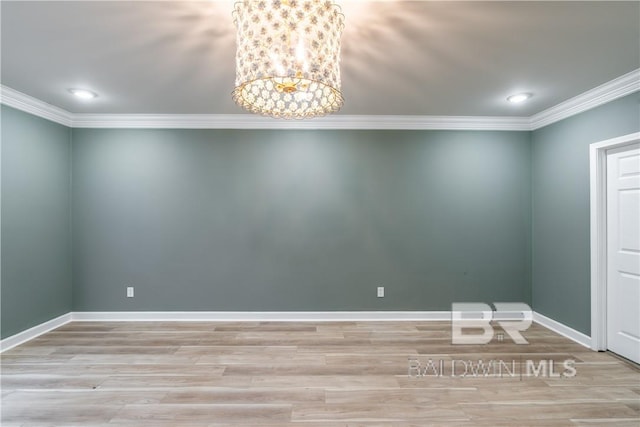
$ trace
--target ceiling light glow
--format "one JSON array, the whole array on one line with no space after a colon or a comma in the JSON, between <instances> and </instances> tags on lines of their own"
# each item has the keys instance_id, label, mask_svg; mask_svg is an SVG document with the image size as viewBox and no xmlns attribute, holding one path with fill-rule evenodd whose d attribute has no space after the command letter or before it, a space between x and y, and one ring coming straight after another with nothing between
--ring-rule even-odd
<instances>
[{"instance_id":1,"label":"ceiling light glow","mask_svg":"<svg viewBox=\"0 0 640 427\"><path fill-rule=\"evenodd\" d=\"M68 89L69 92L78 98L86 100L96 98L98 95L94 92L84 89L70 88L72 89Z\"/></svg>"},{"instance_id":2,"label":"ceiling light glow","mask_svg":"<svg viewBox=\"0 0 640 427\"><path fill-rule=\"evenodd\" d=\"M516 104L524 102L532 97L532 94L528 93L520 93L518 94L512 95L507 98L507 101Z\"/></svg>"}]
</instances>

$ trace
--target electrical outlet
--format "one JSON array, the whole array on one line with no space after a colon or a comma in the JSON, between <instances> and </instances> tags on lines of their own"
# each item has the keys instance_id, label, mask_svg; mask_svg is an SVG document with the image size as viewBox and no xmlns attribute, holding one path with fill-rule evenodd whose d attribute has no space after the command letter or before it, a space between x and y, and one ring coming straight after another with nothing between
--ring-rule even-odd
<instances>
[{"instance_id":1,"label":"electrical outlet","mask_svg":"<svg viewBox=\"0 0 640 427\"><path fill-rule=\"evenodd\" d=\"M384 297L384 293L385 289L384 287L378 287L377 290L377 296L378 298L382 298Z\"/></svg>"},{"instance_id":2,"label":"electrical outlet","mask_svg":"<svg viewBox=\"0 0 640 427\"><path fill-rule=\"evenodd\" d=\"M127 287L126 290L126 294L127 298L133 298L134 296L134 287Z\"/></svg>"}]
</instances>

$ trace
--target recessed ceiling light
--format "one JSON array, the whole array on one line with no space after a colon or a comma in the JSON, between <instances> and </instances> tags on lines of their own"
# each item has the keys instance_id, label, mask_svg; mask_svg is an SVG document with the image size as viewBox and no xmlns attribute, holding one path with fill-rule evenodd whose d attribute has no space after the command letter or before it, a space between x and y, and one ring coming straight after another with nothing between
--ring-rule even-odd
<instances>
[{"instance_id":1,"label":"recessed ceiling light","mask_svg":"<svg viewBox=\"0 0 640 427\"><path fill-rule=\"evenodd\" d=\"M84 89L70 88L72 89L68 89L69 92L75 96L81 99L85 99L86 100L96 98L98 95L94 92Z\"/></svg>"},{"instance_id":2,"label":"recessed ceiling light","mask_svg":"<svg viewBox=\"0 0 640 427\"><path fill-rule=\"evenodd\" d=\"M531 98L533 94L529 93L518 93L520 94L515 94L508 97L507 100L508 101L515 104L521 103Z\"/></svg>"}]
</instances>

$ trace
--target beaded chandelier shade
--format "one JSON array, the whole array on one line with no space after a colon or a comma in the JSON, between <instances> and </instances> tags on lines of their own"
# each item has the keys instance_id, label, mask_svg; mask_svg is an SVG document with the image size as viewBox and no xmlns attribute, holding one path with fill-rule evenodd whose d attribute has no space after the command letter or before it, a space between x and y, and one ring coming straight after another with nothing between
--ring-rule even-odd
<instances>
[{"instance_id":1,"label":"beaded chandelier shade","mask_svg":"<svg viewBox=\"0 0 640 427\"><path fill-rule=\"evenodd\" d=\"M237 29L236 82L233 98L236 103L251 112L278 118L309 118L337 112L343 104L340 76L340 39L344 24L344 17L339 6L328 0L245 0L236 3L233 14L235 24Z\"/></svg>"}]
</instances>

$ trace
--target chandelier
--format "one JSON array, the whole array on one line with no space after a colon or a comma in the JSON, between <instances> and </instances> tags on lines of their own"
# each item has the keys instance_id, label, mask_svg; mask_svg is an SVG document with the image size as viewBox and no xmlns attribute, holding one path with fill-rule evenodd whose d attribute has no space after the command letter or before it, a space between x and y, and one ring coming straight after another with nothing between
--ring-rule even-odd
<instances>
[{"instance_id":1,"label":"chandelier","mask_svg":"<svg viewBox=\"0 0 640 427\"><path fill-rule=\"evenodd\" d=\"M236 72L236 86L233 92L233 99L240 106L251 112L277 118L298 119L321 116L338 111L343 103L340 78L340 38L344 24L344 17L339 6L328 0L243 0L235 4L233 15L237 33Z\"/></svg>"}]
</instances>

